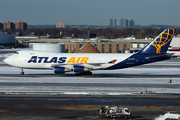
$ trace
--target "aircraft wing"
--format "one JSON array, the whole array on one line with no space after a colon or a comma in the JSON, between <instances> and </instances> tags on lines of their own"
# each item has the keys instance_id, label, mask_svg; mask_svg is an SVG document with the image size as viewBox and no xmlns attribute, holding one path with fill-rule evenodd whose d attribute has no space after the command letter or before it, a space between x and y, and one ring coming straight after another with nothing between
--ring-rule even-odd
<instances>
[{"instance_id":1,"label":"aircraft wing","mask_svg":"<svg viewBox=\"0 0 180 120\"><path fill-rule=\"evenodd\" d=\"M73 69L75 65L76 66L83 66L88 69L103 69L105 66L114 64L117 60L115 59L113 60L109 61L111 62L105 63L89 63L83 64L85 63L77 64L78 63L74 64L52 64L51 67L65 67L67 69Z\"/></svg>"},{"instance_id":2,"label":"aircraft wing","mask_svg":"<svg viewBox=\"0 0 180 120\"><path fill-rule=\"evenodd\" d=\"M65 66L72 66L76 65L77 67L77 65L82 66L87 65L85 64L52 64L51 67L55 67L60 66L58 67ZM104 63L88 63L88 65L96 66L100 66L102 64L106 64Z\"/></svg>"}]
</instances>

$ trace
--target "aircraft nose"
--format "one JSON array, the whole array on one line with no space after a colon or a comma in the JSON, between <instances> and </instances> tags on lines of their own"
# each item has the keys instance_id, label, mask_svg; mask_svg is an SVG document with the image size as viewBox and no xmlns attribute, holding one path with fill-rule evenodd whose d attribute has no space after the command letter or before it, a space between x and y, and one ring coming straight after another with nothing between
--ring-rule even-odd
<instances>
[{"instance_id":1,"label":"aircraft nose","mask_svg":"<svg viewBox=\"0 0 180 120\"><path fill-rule=\"evenodd\" d=\"M14 56L15 55L12 55L10 56L5 59L4 60L5 63L10 65L14 65L14 59L15 61Z\"/></svg>"},{"instance_id":2,"label":"aircraft nose","mask_svg":"<svg viewBox=\"0 0 180 120\"><path fill-rule=\"evenodd\" d=\"M12 63L11 62L10 58L8 56L5 60L4 58L4 62L8 64Z\"/></svg>"},{"instance_id":3,"label":"aircraft nose","mask_svg":"<svg viewBox=\"0 0 180 120\"><path fill-rule=\"evenodd\" d=\"M21 65L21 61L19 60L17 55L12 55L10 56L5 59L4 60L5 63L12 66L17 66Z\"/></svg>"}]
</instances>

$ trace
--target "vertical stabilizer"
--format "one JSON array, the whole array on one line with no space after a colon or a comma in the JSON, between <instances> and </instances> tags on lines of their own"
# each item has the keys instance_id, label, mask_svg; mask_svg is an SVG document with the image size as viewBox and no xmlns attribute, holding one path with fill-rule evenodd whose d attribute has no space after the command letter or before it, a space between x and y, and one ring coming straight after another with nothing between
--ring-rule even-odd
<instances>
[{"instance_id":1,"label":"vertical stabilizer","mask_svg":"<svg viewBox=\"0 0 180 120\"><path fill-rule=\"evenodd\" d=\"M167 29L166 29L157 37L149 44L144 48L140 51L139 52L139 53L150 54L159 54L166 53L170 44L171 41L174 35L176 30L171 28Z\"/></svg>"}]
</instances>

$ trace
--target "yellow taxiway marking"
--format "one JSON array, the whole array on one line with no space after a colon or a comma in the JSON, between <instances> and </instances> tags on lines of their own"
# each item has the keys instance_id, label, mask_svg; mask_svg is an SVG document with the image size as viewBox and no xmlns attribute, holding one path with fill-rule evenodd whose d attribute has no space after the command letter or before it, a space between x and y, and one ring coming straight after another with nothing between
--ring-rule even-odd
<instances>
[{"instance_id":1,"label":"yellow taxiway marking","mask_svg":"<svg viewBox=\"0 0 180 120\"><path fill-rule=\"evenodd\" d=\"M144 112L139 115L140 116L141 116L152 108L158 107L162 107L160 106L143 106L145 107L149 108L148 109L144 111ZM135 119L136 118L132 119L135 120Z\"/></svg>"},{"instance_id":2,"label":"yellow taxiway marking","mask_svg":"<svg viewBox=\"0 0 180 120\"><path fill-rule=\"evenodd\" d=\"M143 107L148 107L152 108L157 107L162 107L160 106L145 106Z\"/></svg>"},{"instance_id":3,"label":"yellow taxiway marking","mask_svg":"<svg viewBox=\"0 0 180 120\"><path fill-rule=\"evenodd\" d=\"M0 119L1 120L2 120L12 117L10 116L0 114L0 116L7 116L5 117Z\"/></svg>"},{"instance_id":4,"label":"yellow taxiway marking","mask_svg":"<svg viewBox=\"0 0 180 120\"><path fill-rule=\"evenodd\" d=\"M68 108L81 109L97 109L99 108L92 107L80 106L64 106L62 107Z\"/></svg>"},{"instance_id":5,"label":"yellow taxiway marking","mask_svg":"<svg viewBox=\"0 0 180 120\"><path fill-rule=\"evenodd\" d=\"M2 120L12 117L7 115L1 114L0 115L0 117L4 117L2 118L0 118L0 120ZM9 112L9 110L0 110L0 113L4 112Z\"/></svg>"},{"instance_id":6,"label":"yellow taxiway marking","mask_svg":"<svg viewBox=\"0 0 180 120\"><path fill-rule=\"evenodd\" d=\"M0 110L0 112L9 112L9 110Z\"/></svg>"}]
</instances>

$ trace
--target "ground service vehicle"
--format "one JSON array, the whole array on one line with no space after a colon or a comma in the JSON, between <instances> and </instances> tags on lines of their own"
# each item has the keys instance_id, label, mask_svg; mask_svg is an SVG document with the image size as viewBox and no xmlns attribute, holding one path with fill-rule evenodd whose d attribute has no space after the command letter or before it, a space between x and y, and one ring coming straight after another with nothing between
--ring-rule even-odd
<instances>
[{"instance_id":1,"label":"ground service vehicle","mask_svg":"<svg viewBox=\"0 0 180 120\"><path fill-rule=\"evenodd\" d=\"M180 118L180 112L172 111L168 112L167 111L164 115L160 115L157 117L152 120L179 120Z\"/></svg>"},{"instance_id":2,"label":"ground service vehicle","mask_svg":"<svg viewBox=\"0 0 180 120\"><path fill-rule=\"evenodd\" d=\"M106 107L101 107L100 111L99 112L100 117L101 116L110 117L108 118L117 117L121 117L128 118L132 117L131 114L130 110L128 108L124 108L115 106L114 107L104 106Z\"/></svg>"}]
</instances>

